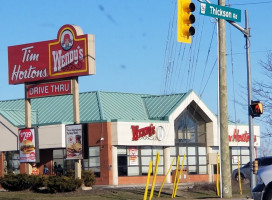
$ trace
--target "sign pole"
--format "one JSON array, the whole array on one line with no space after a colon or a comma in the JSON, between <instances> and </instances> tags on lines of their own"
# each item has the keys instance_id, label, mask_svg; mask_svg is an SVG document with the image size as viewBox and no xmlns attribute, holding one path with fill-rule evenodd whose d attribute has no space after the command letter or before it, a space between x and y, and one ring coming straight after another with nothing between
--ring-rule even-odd
<instances>
[{"instance_id":1,"label":"sign pole","mask_svg":"<svg viewBox=\"0 0 272 200\"><path fill-rule=\"evenodd\" d=\"M255 160L254 149L254 135L253 122L253 118L250 111L250 107L252 98L251 89L252 91L251 84L251 74L250 55L249 34L247 35L245 35L246 41L246 49L247 67L247 75L248 93L248 107L249 125L250 143L250 168L252 169L251 172L251 180L250 178L251 184L251 192L256 185L256 178L254 173L253 175L253 161ZM246 9L245 14L245 28L249 33L248 20L248 13Z\"/></svg>"},{"instance_id":2,"label":"sign pole","mask_svg":"<svg viewBox=\"0 0 272 200\"><path fill-rule=\"evenodd\" d=\"M72 78L72 84L73 102L73 106L74 120L74 124L79 124L80 122L79 104L79 95L78 82L78 78L76 77L77 78ZM81 161L79 158L75 163L75 178L77 178L81 179Z\"/></svg>"},{"instance_id":3,"label":"sign pole","mask_svg":"<svg viewBox=\"0 0 272 200\"><path fill-rule=\"evenodd\" d=\"M252 98L251 90L252 92L251 81L251 74L250 55L250 43L249 39L250 35L250 31L248 19L248 12L249 11L245 10L245 28L240 27L239 25L234 22L228 21L231 24L236 28L241 31L246 39L246 50L247 70L247 79L248 99L248 117L249 123L250 145L249 143L250 151L250 160L251 174L251 178L250 180L251 192L256 185L256 177L254 173L253 175L253 161L255 160L254 143L254 135L253 122L253 118L250 111L250 107Z\"/></svg>"},{"instance_id":4,"label":"sign pole","mask_svg":"<svg viewBox=\"0 0 272 200\"><path fill-rule=\"evenodd\" d=\"M27 94L26 96L27 92L27 87L25 83L25 127L27 128L31 128L31 100L29 99L27 99Z\"/></svg>"},{"instance_id":5,"label":"sign pole","mask_svg":"<svg viewBox=\"0 0 272 200\"><path fill-rule=\"evenodd\" d=\"M31 128L31 100L29 99L27 99L27 87L25 83L25 127L27 128ZM32 172L32 167L30 163L26 163L26 172L27 174L31 174Z\"/></svg>"}]
</instances>

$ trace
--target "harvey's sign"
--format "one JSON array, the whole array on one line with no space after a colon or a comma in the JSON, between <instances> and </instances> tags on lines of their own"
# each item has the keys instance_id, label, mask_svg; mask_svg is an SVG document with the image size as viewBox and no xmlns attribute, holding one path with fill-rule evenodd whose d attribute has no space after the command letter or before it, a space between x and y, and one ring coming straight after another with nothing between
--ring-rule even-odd
<instances>
[{"instance_id":1,"label":"harvey's sign","mask_svg":"<svg viewBox=\"0 0 272 200\"><path fill-rule=\"evenodd\" d=\"M83 35L82 31L78 26L70 25L63 25L60 29L55 40L12 46L8 46L8 56L9 78L9 84L16 84L56 79L86 75L95 74L95 63L94 40L94 35Z\"/></svg>"}]
</instances>

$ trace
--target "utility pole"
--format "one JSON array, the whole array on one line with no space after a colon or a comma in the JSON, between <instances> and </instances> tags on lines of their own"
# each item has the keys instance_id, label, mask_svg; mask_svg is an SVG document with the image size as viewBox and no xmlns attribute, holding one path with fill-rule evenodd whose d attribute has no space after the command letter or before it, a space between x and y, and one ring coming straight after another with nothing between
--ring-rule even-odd
<instances>
[{"instance_id":1,"label":"utility pole","mask_svg":"<svg viewBox=\"0 0 272 200\"><path fill-rule=\"evenodd\" d=\"M221 152L222 185L222 194L223 198L232 198L232 192L230 168L229 142L228 137L228 117L227 94L227 90L226 55L226 40L225 19L218 19L219 51L219 91L220 123L220 134ZM225 6L225 0L218 0L218 5Z\"/></svg>"},{"instance_id":2,"label":"utility pole","mask_svg":"<svg viewBox=\"0 0 272 200\"><path fill-rule=\"evenodd\" d=\"M227 96L226 59L226 51L225 20L243 33L246 39L246 46L247 68L248 101L249 128L250 140L250 155L251 177L251 191L255 187L256 183L256 178L254 173L253 175L253 162L255 157L254 154L254 140L253 117L250 110L251 100L251 77L250 54L250 43L249 45L250 29L248 23L248 13L246 9L245 14L245 20L246 28L243 28L233 21L240 21L240 10L234 9L230 19L226 19L226 17L219 17L216 13L212 13L206 8L208 4L212 5L209 0L206 0L207 3L203 3L203 0L198 0L201 4L201 14L218 18L218 58L219 68L218 72L219 80L219 85L218 89L219 97L219 112L218 116L220 123L220 127L217 128L220 130L220 154L221 160L220 164L221 178L221 197L230 198L232 197L230 162L229 146L228 137L228 119ZM225 9L225 0L218 0L218 4L221 8Z\"/></svg>"}]
</instances>

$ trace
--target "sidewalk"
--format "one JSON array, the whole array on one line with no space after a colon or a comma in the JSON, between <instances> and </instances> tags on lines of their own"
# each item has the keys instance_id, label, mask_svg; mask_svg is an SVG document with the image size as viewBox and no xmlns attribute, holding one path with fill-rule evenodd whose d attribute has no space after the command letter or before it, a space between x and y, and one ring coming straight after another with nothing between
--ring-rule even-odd
<instances>
[{"instance_id":1,"label":"sidewalk","mask_svg":"<svg viewBox=\"0 0 272 200\"><path fill-rule=\"evenodd\" d=\"M101 190L106 189L133 189L139 189L143 191L143 193L144 193L146 185L144 184L130 184L126 185L120 185L116 186L106 185L96 185L92 187L95 189ZM186 189L193 189L194 185L193 183L179 183L178 188L176 195L176 198L191 199L195 199L193 198L187 198L183 196L191 192ZM237 193L235 196L234 194L232 198L224 198L216 197L216 195L215 193L214 197L210 198L207 196L196 198L197 199L219 200L244 200L254 200L249 197L237 197ZM171 183L167 183L169 184L165 184L162 191L162 194L171 196L173 191L173 184ZM155 187L154 191L159 192L161 185L162 184L156 184ZM149 184L149 193L152 186L153 185Z\"/></svg>"}]
</instances>

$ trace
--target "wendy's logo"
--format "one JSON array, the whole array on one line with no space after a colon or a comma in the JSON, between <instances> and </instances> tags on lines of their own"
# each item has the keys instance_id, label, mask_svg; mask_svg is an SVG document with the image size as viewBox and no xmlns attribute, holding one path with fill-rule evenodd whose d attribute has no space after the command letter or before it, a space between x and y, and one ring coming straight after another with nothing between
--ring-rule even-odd
<instances>
[{"instance_id":1,"label":"wendy's logo","mask_svg":"<svg viewBox=\"0 0 272 200\"><path fill-rule=\"evenodd\" d=\"M73 45L74 41L72 32L69 30L64 30L61 35L61 45L63 49L67 51L71 49Z\"/></svg>"}]
</instances>

